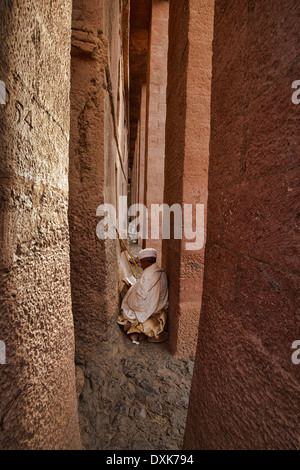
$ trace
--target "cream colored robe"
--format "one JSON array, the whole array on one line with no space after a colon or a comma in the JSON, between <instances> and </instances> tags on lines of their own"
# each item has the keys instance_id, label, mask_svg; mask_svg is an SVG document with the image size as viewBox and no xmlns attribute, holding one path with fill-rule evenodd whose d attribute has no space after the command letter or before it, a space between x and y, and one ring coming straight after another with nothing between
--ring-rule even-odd
<instances>
[{"instance_id":1,"label":"cream colored robe","mask_svg":"<svg viewBox=\"0 0 300 470\"><path fill-rule=\"evenodd\" d=\"M124 317L133 323L143 323L151 317L168 308L168 285L166 272L155 263L144 270L140 279L128 291L123 300L121 307Z\"/></svg>"}]
</instances>

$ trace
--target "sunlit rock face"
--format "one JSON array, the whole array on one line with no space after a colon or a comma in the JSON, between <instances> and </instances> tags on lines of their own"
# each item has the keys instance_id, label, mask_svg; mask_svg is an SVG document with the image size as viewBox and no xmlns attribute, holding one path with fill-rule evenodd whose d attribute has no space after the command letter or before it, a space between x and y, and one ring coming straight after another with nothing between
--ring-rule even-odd
<instances>
[{"instance_id":1,"label":"sunlit rock face","mask_svg":"<svg viewBox=\"0 0 300 470\"><path fill-rule=\"evenodd\" d=\"M1 364L0 377L0 447L6 449L76 449L81 447L78 426L74 366L74 338L70 288L68 212L68 174L71 10L72 2L63 0L43 2L36 0L25 0L21 2L9 1L0 2L0 80L4 82L6 90L5 103L0 105L1 151L0 167L1 183L1 291L0 339L6 346L6 365Z\"/></svg>"}]
</instances>

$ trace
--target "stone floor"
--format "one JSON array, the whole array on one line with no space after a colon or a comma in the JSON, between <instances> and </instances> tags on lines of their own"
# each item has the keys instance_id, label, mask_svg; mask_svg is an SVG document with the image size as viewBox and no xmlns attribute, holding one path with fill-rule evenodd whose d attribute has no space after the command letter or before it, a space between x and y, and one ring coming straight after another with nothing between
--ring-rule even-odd
<instances>
[{"instance_id":1,"label":"stone floor","mask_svg":"<svg viewBox=\"0 0 300 470\"><path fill-rule=\"evenodd\" d=\"M132 343L119 326L114 321L109 336L109 341L101 343L96 351L89 351L90 360L77 361L77 378L83 387L79 397L79 416L82 440L85 449L108 450L180 450L182 447L191 381L194 363L192 359L175 359L170 353L167 343L155 344L144 341L137 345ZM131 245L131 250L135 253L139 249Z\"/></svg>"},{"instance_id":2,"label":"stone floor","mask_svg":"<svg viewBox=\"0 0 300 470\"><path fill-rule=\"evenodd\" d=\"M111 342L99 344L98 359L93 353L93 360L80 367L85 373L84 386L79 399L79 411L81 432L83 444L86 449L127 450L179 450L182 446L193 366L193 360L182 360L174 359L168 350L167 343L157 344L142 342L138 345L132 344L116 324L115 334Z\"/></svg>"}]
</instances>

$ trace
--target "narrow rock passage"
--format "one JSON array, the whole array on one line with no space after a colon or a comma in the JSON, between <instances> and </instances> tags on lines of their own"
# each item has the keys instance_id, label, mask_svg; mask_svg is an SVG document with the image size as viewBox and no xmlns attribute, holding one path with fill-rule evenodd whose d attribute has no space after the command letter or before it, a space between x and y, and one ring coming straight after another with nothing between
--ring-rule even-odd
<instances>
[{"instance_id":1,"label":"narrow rock passage","mask_svg":"<svg viewBox=\"0 0 300 470\"><path fill-rule=\"evenodd\" d=\"M82 441L85 449L110 450L178 450L182 447L194 359L176 359L171 355L167 343L155 344L144 341L137 345L132 343L118 325L114 322L111 326L108 337L110 341L101 343L96 351L90 351L88 355L89 359L84 361L77 358L77 372L84 373L85 378L83 387L79 397L79 415ZM130 247L135 252L138 247Z\"/></svg>"}]
</instances>

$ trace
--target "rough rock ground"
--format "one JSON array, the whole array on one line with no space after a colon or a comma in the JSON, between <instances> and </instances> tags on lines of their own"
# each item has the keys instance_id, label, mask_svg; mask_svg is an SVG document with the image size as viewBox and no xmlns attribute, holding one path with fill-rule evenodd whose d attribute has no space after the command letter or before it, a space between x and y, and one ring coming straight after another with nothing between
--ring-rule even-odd
<instances>
[{"instance_id":1,"label":"rough rock ground","mask_svg":"<svg viewBox=\"0 0 300 470\"><path fill-rule=\"evenodd\" d=\"M100 343L98 349L89 353L90 360L77 358L77 376L79 391L79 415L82 441L85 449L108 450L180 450L182 446L194 362L193 359L176 359L171 355L167 343L155 344L144 341L137 345L132 343L115 321L110 327L109 341Z\"/></svg>"},{"instance_id":2,"label":"rough rock ground","mask_svg":"<svg viewBox=\"0 0 300 470\"><path fill-rule=\"evenodd\" d=\"M98 356L93 353L93 361L86 363L83 370L85 374L84 386L79 398L79 412L82 441L85 449L130 450L166 450L181 449L183 438L193 366L193 360L183 359L179 360L172 357L166 344L153 344L146 342L142 342L138 345L132 344L116 324L114 337L110 342L99 344Z\"/></svg>"}]
</instances>

